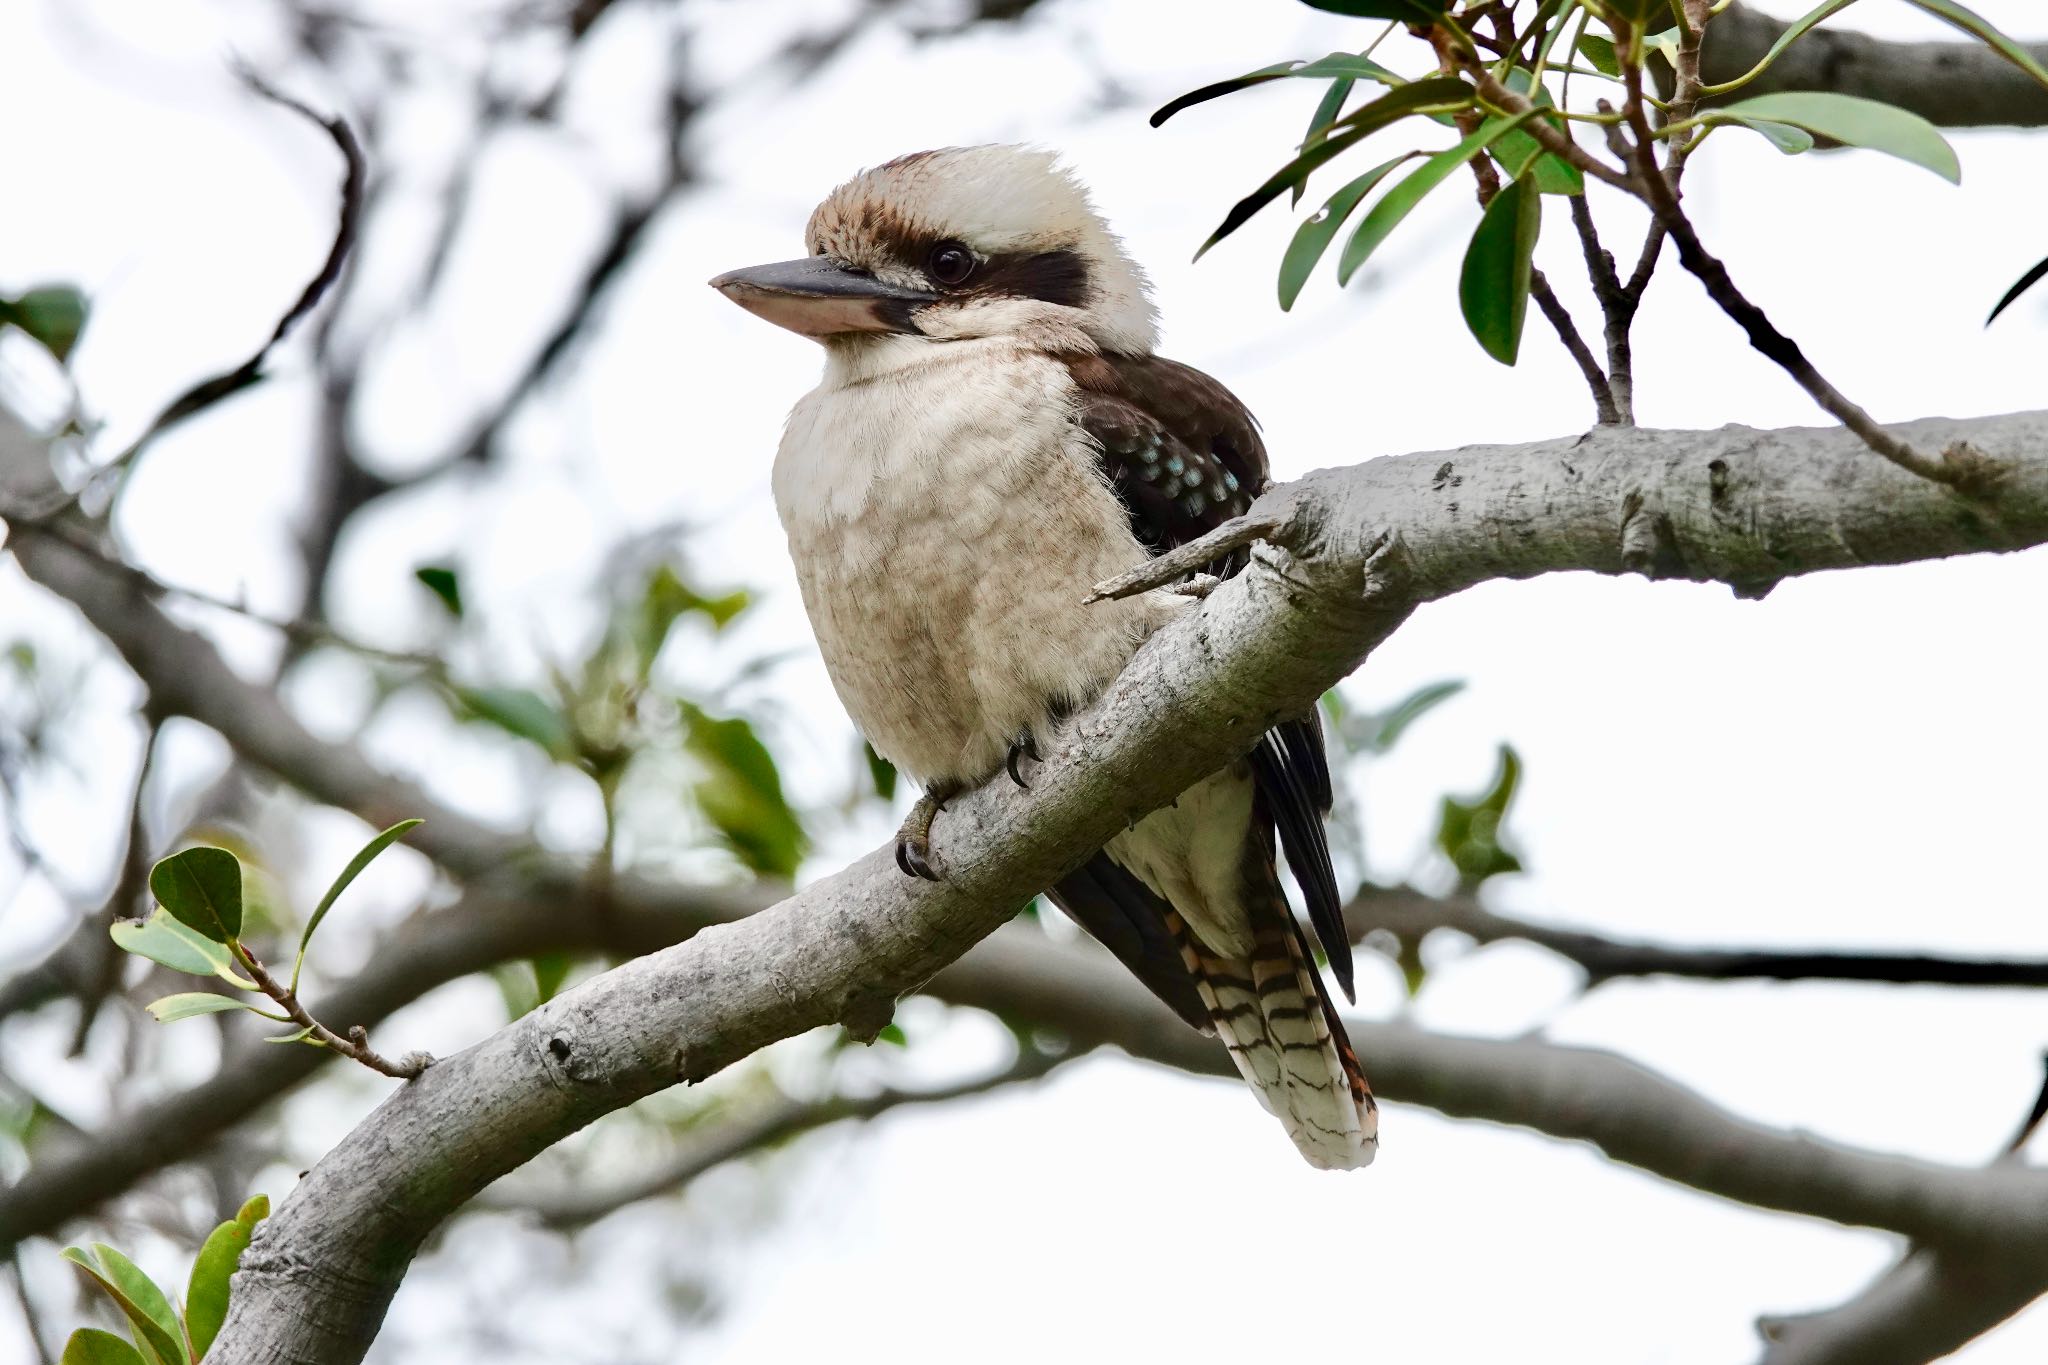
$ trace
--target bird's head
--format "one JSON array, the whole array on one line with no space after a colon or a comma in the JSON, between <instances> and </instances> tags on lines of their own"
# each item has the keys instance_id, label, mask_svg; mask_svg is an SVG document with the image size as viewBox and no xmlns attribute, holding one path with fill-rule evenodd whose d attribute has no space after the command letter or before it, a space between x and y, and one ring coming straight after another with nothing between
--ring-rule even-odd
<instances>
[{"instance_id":1,"label":"bird's head","mask_svg":"<svg viewBox=\"0 0 2048 1365\"><path fill-rule=\"evenodd\" d=\"M990 145L915 153L863 172L836 188L815 210L806 229L807 258L728 272L710 282L728 298L769 321L835 346L859 347L887 337L921 338L934 342L1005 336L1042 348L1149 353L1157 332L1146 280L1094 209L1084 189L1050 152L1020 146Z\"/></svg>"}]
</instances>

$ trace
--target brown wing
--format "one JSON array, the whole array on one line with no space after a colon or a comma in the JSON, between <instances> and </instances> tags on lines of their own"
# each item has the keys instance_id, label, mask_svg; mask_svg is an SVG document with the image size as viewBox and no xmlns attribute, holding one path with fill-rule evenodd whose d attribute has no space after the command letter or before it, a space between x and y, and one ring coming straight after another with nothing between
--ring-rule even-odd
<instances>
[{"instance_id":1,"label":"brown wing","mask_svg":"<svg viewBox=\"0 0 2048 1365\"><path fill-rule=\"evenodd\" d=\"M1155 554L1193 539L1247 510L1269 481L1267 459L1254 416L1227 388L1202 372L1170 360L1151 356L1094 355L1068 358L1067 367L1079 391L1075 418L1098 446L1103 468L1128 512L1135 537ZM1330 775L1318 716L1312 711L1302 719L1284 722L1267 733L1251 755L1260 813L1277 831L1331 968L1347 998L1354 998L1352 958L1323 821L1332 801ZM1235 573L1246 562L1242 553L1209 568L1223 577Z\"/></svg>"}]
</instances>

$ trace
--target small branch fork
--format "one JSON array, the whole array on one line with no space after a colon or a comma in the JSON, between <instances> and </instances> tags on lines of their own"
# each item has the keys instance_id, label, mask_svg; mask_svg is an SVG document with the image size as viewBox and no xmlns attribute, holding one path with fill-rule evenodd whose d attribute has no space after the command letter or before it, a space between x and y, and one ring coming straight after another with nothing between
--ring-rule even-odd
<instances>
[{"instance_id":1,"label":"small branch fork","mask_svg":"<svg viewBox=\"0 0 2048 1365\"><path fill-rule=\"evenodd\" d=\"M419 1076L433 1061L430 1055L420 1052L410 1053L394 1063L369 1047L367 1031L361 1025L349 1027L346 1036L336 1033L315 1019L300 1001L290 986L276 979L254 955L237 940L228 945L239 965L263 993L280 1006L292 1022L301 1026L304 1039L328 1048L386 1076L409 1080Z\"/></svg>"},{"instance_id":2,"label":"small branch fork","mask_svg":"<svg viewBox=\"0 0 2048 1365\"><path fill-rule=\"evenodd\" d=\"M1738 288L1723 263L1706 249L1680 203L1681 183L1687 159L1704 134L1698 131L1673 139L1660 167L1656 150L1661 131L1653 126L1640 61L1621 62L1626 96L1621 112L1601 102L1609 149L1619 168L1589 153L1568 133L1540 116L1523 126L1547 150L1583 172L1644 202L1654 218L1633 274L1624 283L1600 240L1588 207L1575 196L1572 211L1595 292L1605 316L1608 369L1594 389L1601 422L1632 422L1632 380L1629 329L1667 238L1676 246L1682 265L1700 281L1713 301L1742 328L1752 347L1780 366L1815 402L1881 456L1917 476L1977 498L1991 493L2000 477L2000 466L1966 445L1954 445L1932 457L1895 436L1818 372L1799 346ZM1439 24L1429 34L1447 70L1461 70L1473 81L1484 106L1515 115L1535 109L1534 101L1501 83L1463 36ZM1684 0L1673 95L1667 107L1666 124L1689 117L1701 95L1700 58L1703 30L1716 11L1708 0ZM1574 330L1565 343L1591 381L1599 371ZM1491 168L1474 159L1484 200ZM1555 299L1538 303L1550 316Z\"/></svg>"},{"instance_id":3,"label":"small branch fork","mask_svg":"<svg viewBox=\"0 0 2048 1365\"><path fill-rule=\"evenodd\" d=\"M327 256L259 348L239 365L195 383L164 407L135 440L83 482L78 490L63 495L53 503L18 516L23 521L48 521L73 507L88 489L130 467L149 445L172 428L260 382L271 353L313 311L339 280L360 231L368 164L360 142L348 124L338 116L326 116L270 85L251 68L239 67L238 74L254 93L311 121L325 132L344 160L335 233Z\"/></svg>"}]
</instances>

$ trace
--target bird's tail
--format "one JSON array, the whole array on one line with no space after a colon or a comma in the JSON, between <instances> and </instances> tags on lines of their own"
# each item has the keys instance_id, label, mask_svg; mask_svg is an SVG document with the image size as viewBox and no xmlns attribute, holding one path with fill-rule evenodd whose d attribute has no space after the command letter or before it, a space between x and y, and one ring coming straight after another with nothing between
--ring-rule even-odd
<instances>
[{"instance_id":1,"label":"bird's tail","mask_svg":"<svg viewBox=\"0 0 2048 1365\"><path fill-rule=\"evenodd\" d=\"M1353 1049L1308 953L1302 934L1283 902L1282 914L1260 917L1249 957L1240 959L1218 956L1201 944L1176 912L1167 920L1215 1027L1240 1072L1268 1111L1280 1119L1305 1159L1320 1169L1354 1169L1371 1163L1377 1148L1376 1104Z\"/></svg>"}]
</instances>

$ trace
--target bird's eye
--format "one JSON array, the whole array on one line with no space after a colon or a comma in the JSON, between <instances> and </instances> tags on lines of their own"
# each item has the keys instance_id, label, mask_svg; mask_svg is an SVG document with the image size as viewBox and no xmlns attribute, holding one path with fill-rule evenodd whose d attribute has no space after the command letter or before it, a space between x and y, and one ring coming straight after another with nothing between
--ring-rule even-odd
<instances>
[{"instance_id":1,"label":"bird's eye","mask_svg":"<svg viewBox=\"0 0 2048 1365\"><path fill-rule=\"evenodd\" d=\"M926 274L936 283L950 286L962 284L974 272L976 260L972 252L962 243L948 240L940 242L932 248L927 260Z\"/></svg>"}]
</instances>

